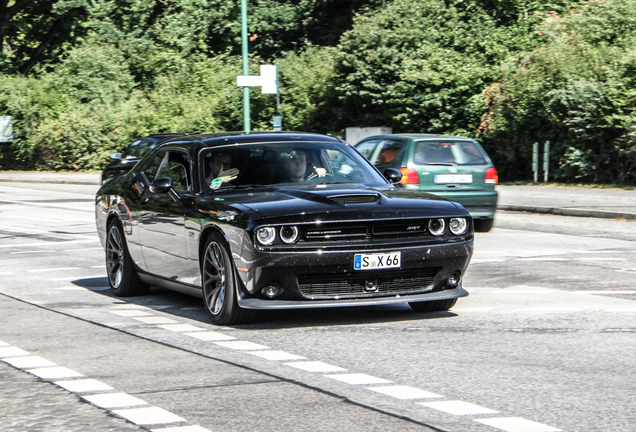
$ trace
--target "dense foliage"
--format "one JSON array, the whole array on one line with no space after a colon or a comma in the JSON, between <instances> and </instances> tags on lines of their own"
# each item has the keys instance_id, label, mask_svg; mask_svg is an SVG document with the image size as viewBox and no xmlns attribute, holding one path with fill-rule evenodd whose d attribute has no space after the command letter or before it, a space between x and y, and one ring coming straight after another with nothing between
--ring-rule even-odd
<instances>
[{"instance_id":1,"label":"dense foliage","mask_svg":"<svg viewBox=\"0 0 636 432\"><path fill-rule=\"evenodd\" d=\"M549 2L529 0L248 0L251 74L258 74L260 64L277 63L280 73L280 109L286 129L338 133L347 126L391 126L395 132L451 133L480 138L499 168L501 180L531 179L532 143L551 142L551 173L558 181L636 184L636 77L636 0L556 0ZM100 169L113 151L120 150L135 138L152 132L242 130L242 94L235 81L241 73L240 42L240 2L223 0L0 0L0 115L14 116L14 144L0 144L0 167L63 170ZM251 91L252 129L270 129L276 106L275 96L263 95L256 89Z\"/></svg>"}]
</instances>

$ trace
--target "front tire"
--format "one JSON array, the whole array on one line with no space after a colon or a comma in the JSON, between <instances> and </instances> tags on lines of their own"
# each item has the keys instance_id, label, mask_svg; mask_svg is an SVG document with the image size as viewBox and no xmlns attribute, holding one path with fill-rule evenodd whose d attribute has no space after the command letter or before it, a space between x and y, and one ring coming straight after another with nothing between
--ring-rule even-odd
<instances>
[{"instance_id":1,"label":"front tire","mask_svg":"<svg viewBox=\"0 0 636 432\"><path fill-rule=\"evenodd\" d=\"M410 302L409 305L414 311L419 312L434 312L447 311L453 307L457 303L457 298L453 299L439 300L434 301L418 302Z\"/></svg>"},{"instance_id":2,"label":"front tire","mask_svg":"<svg viewBox=\"0 0 636 432\"><path fill-rule=\"evenodd\" d=\"M135 270L133 261L129 254L123 232L123 228L121 222L117 219L113 219L108 225L106 249L106 262L109 284L113 293L117 296L123 297L143 295L149 291L150 286L142 281Z\"/></svg>"},{"instance_id":3,"label":"front tire","mask_svg":"<svg viewBox=\"0 0 636 432\"><path fill-rule=\"evenodd\" d=\"M213 232L208 238L205 245L202 268L202 280L205 311L215 325L229 325L238 324L248 321L252 316L254 312L239 307L237 299L237 290L238 282L237 275L226 244L221 235Z\"/></svg>"}]
</instances>

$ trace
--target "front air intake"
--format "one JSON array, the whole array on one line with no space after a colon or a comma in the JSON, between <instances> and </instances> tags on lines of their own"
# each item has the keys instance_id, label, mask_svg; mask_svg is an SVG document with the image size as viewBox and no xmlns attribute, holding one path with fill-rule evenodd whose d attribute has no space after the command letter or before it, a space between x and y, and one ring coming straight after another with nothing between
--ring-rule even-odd
<instances>
[{"instance_id":1,"label":"front air intake","mask_svg":"<svg viewBox=\"0 0 636 432\"><path fill-rule=\"evenodd\" d=\"M329 196L328 198L341 204L348 204L369 203L374 202L379 200L379 195L375 194L348 194L346 195L337 195Z\"/></svg>"}]
</instances>

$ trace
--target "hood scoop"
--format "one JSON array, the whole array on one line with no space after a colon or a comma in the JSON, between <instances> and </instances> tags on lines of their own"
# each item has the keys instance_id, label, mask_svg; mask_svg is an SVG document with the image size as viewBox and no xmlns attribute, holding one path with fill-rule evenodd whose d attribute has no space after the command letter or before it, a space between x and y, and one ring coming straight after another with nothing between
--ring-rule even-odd
<instances>
[{"instance_id":1,"label":"hood scoop","mask_svg":"<svg viewBox=\"0 0 636 432\"><path fill-rule=\"evenodd\" d=\"M328 196L330 200L337 202L341 204L348 204L369 203L378 201L380 198L379 194L370 194L343 194Z\"/></svg>"}]
</instances>

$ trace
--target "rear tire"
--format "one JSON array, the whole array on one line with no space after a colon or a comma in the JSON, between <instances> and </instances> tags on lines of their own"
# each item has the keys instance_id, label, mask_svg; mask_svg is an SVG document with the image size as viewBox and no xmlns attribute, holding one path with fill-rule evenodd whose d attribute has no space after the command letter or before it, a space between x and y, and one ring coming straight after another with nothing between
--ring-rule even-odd
<instances>
[{"instance_id":1,"label":"rear tire","mask_svg":"<svg viewBox=\"0 0 636 432\"><path fill-rule=\"evenodd\" d=\"M238 304L237 296L238 278L233 262L230 257L229 250L222 236L217 233L212 233L206 241L202 263L202 281L205 311L215 325L231 325L243 323L249 321L254 315L253 311L241 308Z\"/></svg>"},{"instance_id":2,"label":"rear tire","mask_svg":"<svg viewBox=\"0 0 636 432\"><path fill-rule=\"evenodd\" d=\"M447 311L453 307L457 303L457 298L451 299L432 301L420 302L410 302L409 305L414 311L419 312L434 312Z\"/></svg>"},{"instance_id":3,"label":"rear tire","mask_svg":"<svg viewBox=\"0 0 636 432\"><path fill-rule=\"evenodd\" d=\"M473 219L475 231L478 232L489 232L493 226L494 222L494 218L489 218L485 219Z\"/></svg>"},{"instance_id":4,"label":"rear tire","mask_svg":"<svg viewBox=\"0 0 636 432\"><path fill-rule=\"evenodd\" d=\"M150 285L142 281L135 270L133 261L128 251L121 222L117 219L113 219L108 226L106 245L106 262L109 284L114 294L121 297L136 296L147 294L150 288Z\"/></svg>"}]
</instances>

